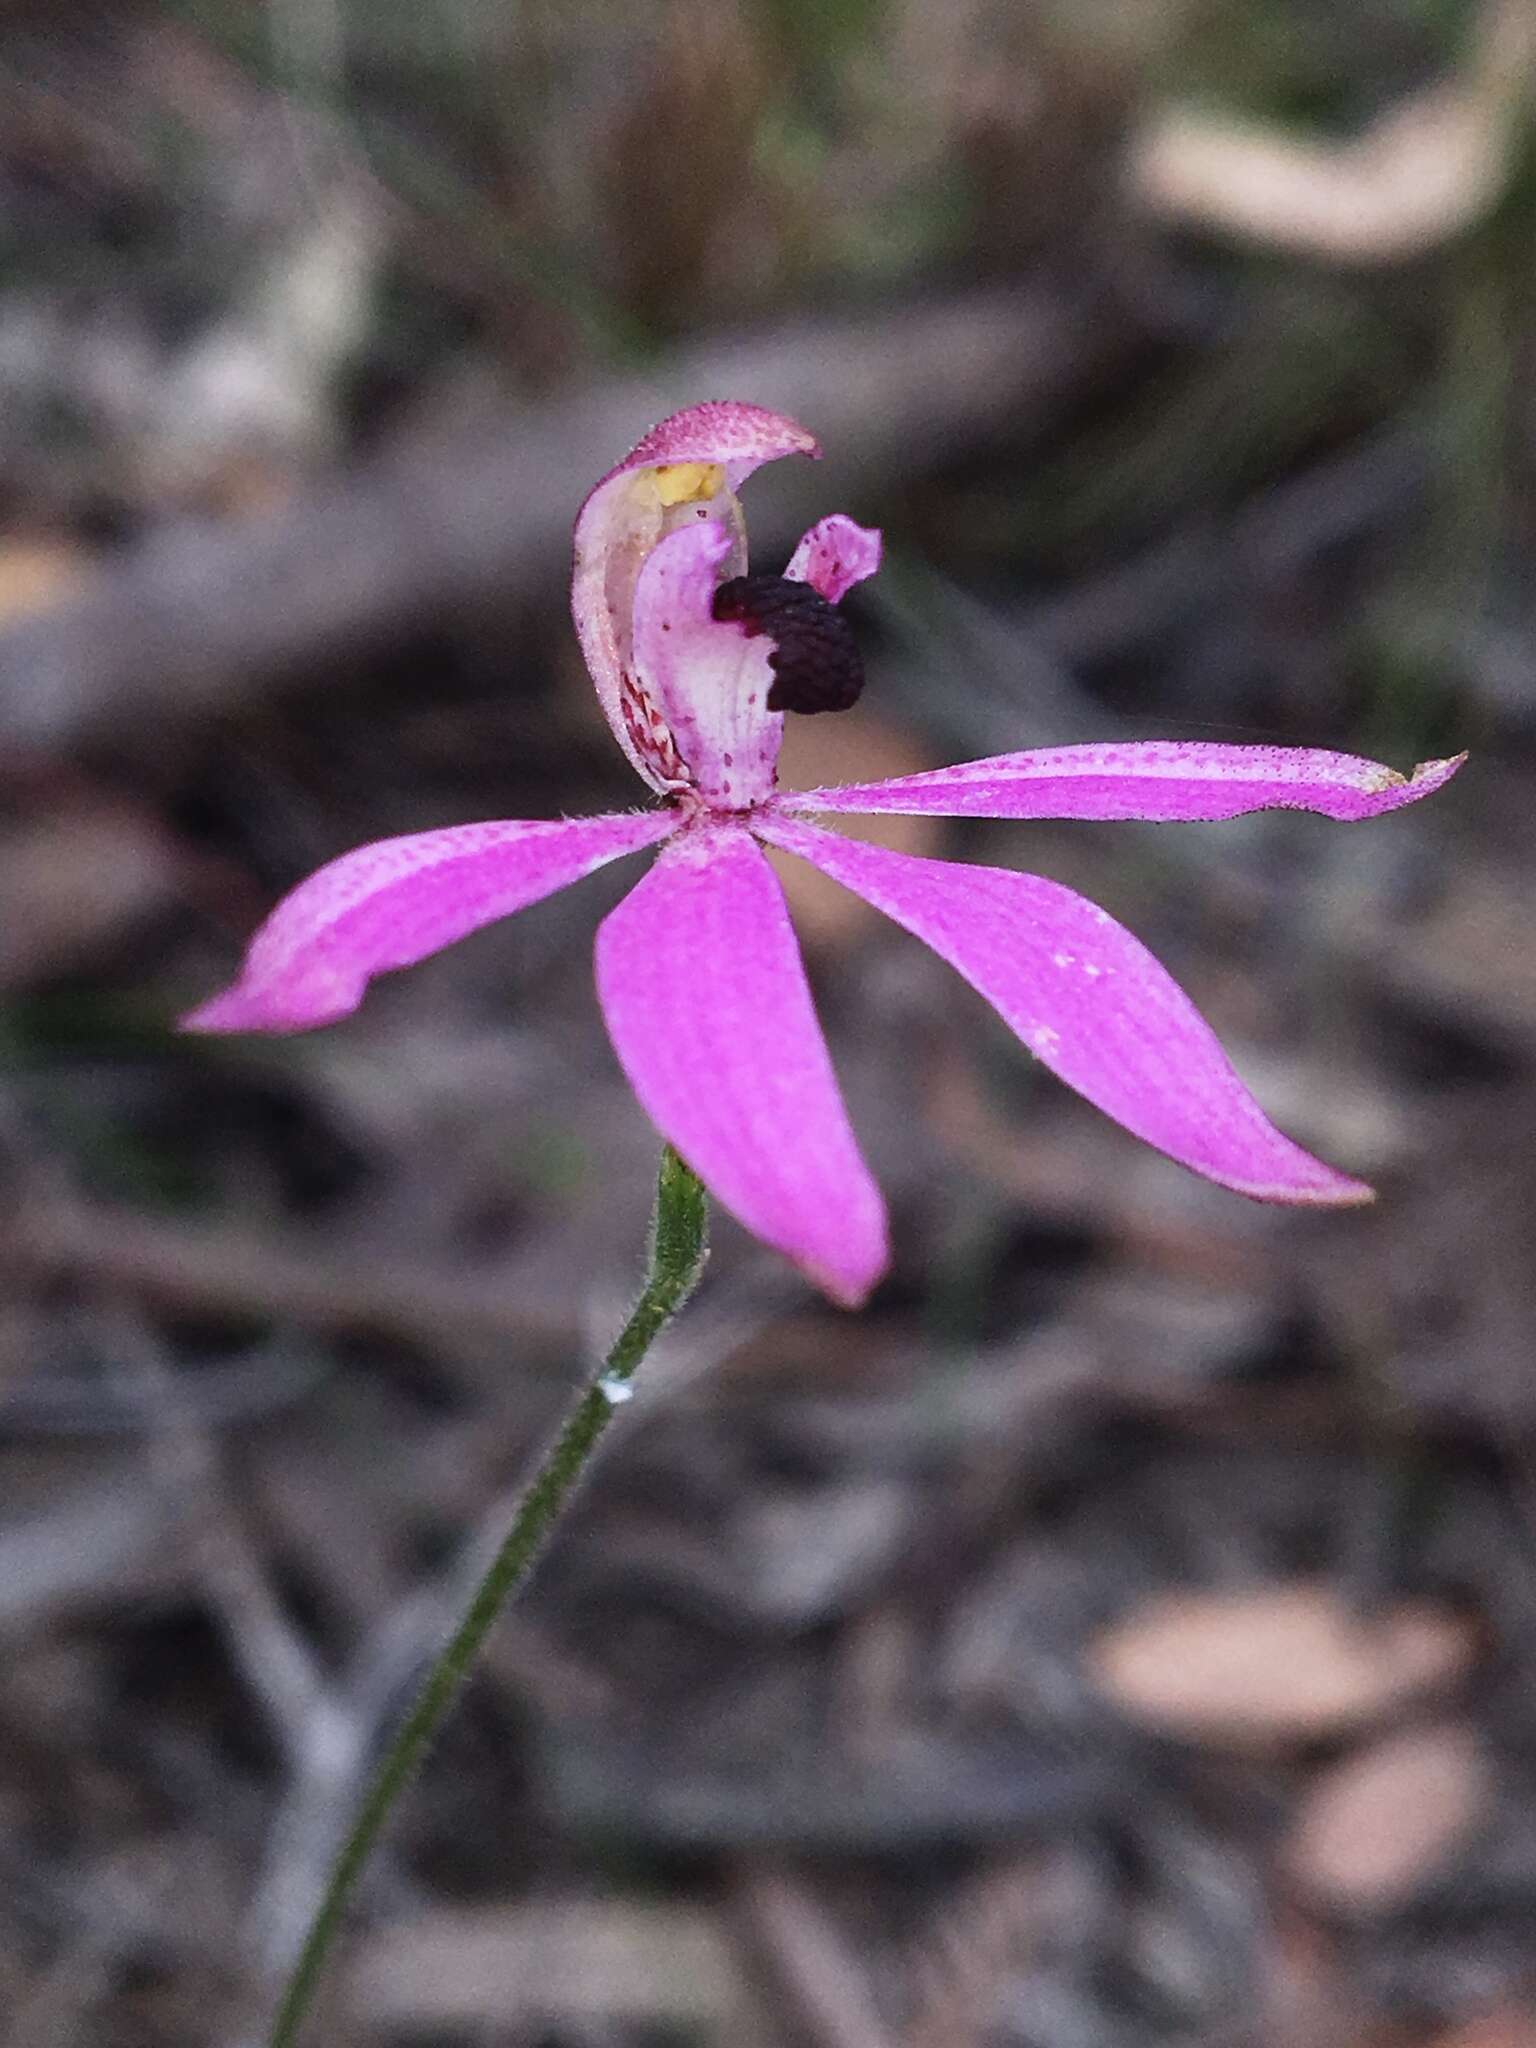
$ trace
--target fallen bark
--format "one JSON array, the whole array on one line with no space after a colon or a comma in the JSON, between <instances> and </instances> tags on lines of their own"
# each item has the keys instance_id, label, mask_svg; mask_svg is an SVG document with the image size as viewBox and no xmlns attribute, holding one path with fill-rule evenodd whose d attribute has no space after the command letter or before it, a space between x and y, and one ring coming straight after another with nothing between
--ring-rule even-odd
<instances>
[{"instance_id":1,"label":"fallen bark","mask_svg":"<svg viewBox=\"0 0 1536 2048\"><path fill-rule=\"evenodd\" d=\"M1008 288L707 343L656 368L516 414L509 410L386 453L257 520L174 524L96 573L76 599L0 633L0 749L58 749L113 727L175 720L231 705L325 657L378 644L428 619L521 599L562 575L571 522L584 491L653 418L705 396L741 395L805 418L823 440L828 456L812 493L801 479L761 487L769 534L798 508L822 508L976 444L1006 421L1013 436L1038 428L1055 406L1137 344L1134 319L1108 320L1055 283Z\"/></svg>"}]
</instances>

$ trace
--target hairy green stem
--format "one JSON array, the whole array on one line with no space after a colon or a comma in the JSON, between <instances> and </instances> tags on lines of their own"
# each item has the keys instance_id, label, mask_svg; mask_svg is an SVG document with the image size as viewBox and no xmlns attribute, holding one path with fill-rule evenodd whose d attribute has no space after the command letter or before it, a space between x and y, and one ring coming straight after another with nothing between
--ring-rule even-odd
<instances>
[{"instance_id":1,"label":"hairy green stem","mask_svg":"<svg viewBox=\"0 0 1536 2048\"><path fill-rule=\"evenodd\" d=\"M429 1670L410 1709L377 1766L335 1863L285 1990L269 2039L269 2048L294 2048L354 1887L395 1802L408 1785L503 1605L526 1581L542 1547L650 1346L692 1293L706 1256L707 1200L699 1180L668 1145L660 1165L646 1280L637 1304L597 1373L571 1410L554 1443L519 1500L508 1532L457 1626Z\"/></svg>"}]
</instances>

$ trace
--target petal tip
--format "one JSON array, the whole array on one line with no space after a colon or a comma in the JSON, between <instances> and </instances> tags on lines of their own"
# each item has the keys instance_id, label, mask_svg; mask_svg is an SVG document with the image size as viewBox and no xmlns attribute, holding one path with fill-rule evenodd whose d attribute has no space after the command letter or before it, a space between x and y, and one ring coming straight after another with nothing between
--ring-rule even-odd
<instances>
[{"instance_id":1,"label":"petal tip","mask_svg":"<svg viewBox=\"0 0 1536 2048\"><path fill-rule=\"evenodd\" d=\"M887 1274L891 1263L888 1217L883 1196L871 1178L857 1198L851 1190L842 1228L829 1239L824 1235L817 1251L804 1251L794 1260L805 1277L837 1306L853 1312L862 1308Z\"/></svg>"},{"instance_id":2,"label":"petal tip","mask_svg":"<svg viewBox=\"0 0 1536 2048\"><path fill-rule=\"evenodd\" d=\"M848 1311L861 1310L889 1268L889 1255L883 1248L878 1263L848 1267L836 1271L808 1260L800 1261L801 1269L807 1278L838 1307Z\"/></svg>"},{"instance_id":3,"label":"petal tip","mask_svg":"<svg viewBox=\"0 0 1536 2048\"><path fill-rule=\"evenodd\" d=\"M338 991L330 1002L313 1003L303 1010L275 1002L270 991L265 992L237 983L184 1014L175 1022L178 1032L196 1035L223 1035L245 1033L284 1035L318 1028L341 1020L355 1012L361 999L361 989L349 999Z\"/></svg>"},{"instance_id":4,"label":"petal tip","mask_svg":"<svg viewBox=\"0 0 1536 2048\"><path fill-rule=\"evenodd\" d=\"M1377 1192L1371 1185L1346 1174L1325 1168L1323 1177L1294 1183L1240 1184L1234 1181L1225 1183L1235 1191L1262 1203L1281 1206L1330 1208L1350 1208L1370 1206L1377 1200Z\"/></svg>"},{"instance_id":5,"label":"petal tip","mask_svg":"<svg viewBox=\"0 0 1536 2048\"><path fill-rule=\"evenodd\" d=\"M221 1034L247 1028L243 1015L246 1006L235 989L231 988L201 1003L178 1017L174 1028L181 1033L207 1035Z\"/></svg>"},{"instance_id":6,"label":"petal tip","mask_svg":"<svg viewBox=\"0 0 1536 2048\"><path fill-rule=\"evenodd\" d=\"M1469 750L1463 750L1454 756L1437 759L1417 764L1408 780L1408 786L1416 791L1426 793L1441 786L1457 773L1469 758Z\"/></svg>"},{"instance_id":7,"label":"petal tip","mask_svg":"<svg viewBox=\"0 0 1536 2048\"><path fill-rule=\"evenodd\" d=\"M786 578L809 583L829 603L836 605L853 586L878 572L884 547L881 530L862 526L845 514L836 513L823 518L802 537L784 573Z\"/></svg>"},{"instance_id":8,"label":"petal tip","mask_svg":"<svg viewBox=\"0 0 1536 2048\"><path fill-rule=\"evenodd\" d=\"M1371 810L1393 809L1418 801L1442 788L1468 760L1468 754L1465 750L1455 755L1421 762L1407 775L1387 767L1378 768L1361 785L1363 794L1371 800Z\"/></svg>"}]
</instances>

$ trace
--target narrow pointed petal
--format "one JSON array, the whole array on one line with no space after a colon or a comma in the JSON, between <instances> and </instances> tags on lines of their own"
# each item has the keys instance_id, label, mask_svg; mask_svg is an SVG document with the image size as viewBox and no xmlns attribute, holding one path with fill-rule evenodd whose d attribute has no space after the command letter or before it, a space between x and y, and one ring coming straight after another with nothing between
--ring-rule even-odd
<instances>
[{"instance_id":1,"label":"narrow pointed petal","mask_svg":"<svg viewBox=\"0 0 1536 2048\"><path fill-rule=\"evenodd\" d=\"M368 844L322 867L283 899L253 937L238 982L182 1019L184 1029L208 1032L293 1032L329 1023L357 1009L371 975L413 964L473 931L565 887L615 858L652 844L677 828L674 814L656 812L561 821L472 823Z\"/></svg>"},{"instance_id":2,"label":"narrow pointed petal","mask_svg":"<svg viewBox=\"0 0 1536 2048\"><path fill-rule=\"evenodd\" d=\"M850 587L878 572L882 553L882 537L878 529L864 528L844 514L833 514L821 520L803 536L784 572L786 578L809 583L828 603L838 604Z\"/></svg>"},{"instance_id":3,"label":"narrow pointed petal","mask_svg":"<svg viewBox=\"0 0 1536 2048\"><path fill-rule=\"evenodd\" d=\"M888 1258L883 1200L857 1147L817 1020L779 883L758 846L739 827L709 825L680 837L599 929L596 953L598 991L614 1046L643 1109L719 1200L747 1229L798 1264L816 1284L845 1306L858 1305L882 1273Z\"/></svg>"},{"instance_id":4,"label":"narrow pointed petal","mask_svg":"<svg viewBox=\"0 0 1536 2048\"><path fill-rule=\"evenodd\" d=\"M1004 819L1120 819L1212 821L1270 808L1307 810L1345 821L1364 819L1415 802L1444 785L1466 756L1420 764L1410 777L1361 757L1327 751L1171 741L1134 743L1080 745L1008 754L885 781L785 794L784 802L798 810L837 812L890 812Z\"/></svg>"},{"instance_id":5,"label":"narrow pointed petal","mask_svg":"<svg viewBox=\"0 0 1536 2048\"><path fill-rule=\"evenodd\" d=\"M729 557L722 575L744 574L747 565L744 527L736 491L759 465L790 454L820 455L815 439L795 422L758 406L720 401L693 406L657 424L587 496L576 521L572 605L575 625L601 704L617 739L642 777L659 791L679 787L686 782L659 709L649 702L633 663L632 616L636 585L644 562L661 540L682 526L712 522L729 535Z\"/></svg>"},{"instance_id":6,"label":"narrow pointed petal","mask_svg":"<svg viewBox=\"0 0 1536 2048\"><path fill-rule=\"evenodd\" d=\"M1315 1159L1276 1130L1232 1068L1210 1028L1156 959L1106 912L1055 882L1017 872L904 856L782 818L764 818L757 827L762 837L808 860L928 944L984 996L1043 1064L1127 1129L1204 1177L1261 1200L1311 1204L1351 1204L1371 1199L1370 1188Z\"/></svg>"}]
</instances>

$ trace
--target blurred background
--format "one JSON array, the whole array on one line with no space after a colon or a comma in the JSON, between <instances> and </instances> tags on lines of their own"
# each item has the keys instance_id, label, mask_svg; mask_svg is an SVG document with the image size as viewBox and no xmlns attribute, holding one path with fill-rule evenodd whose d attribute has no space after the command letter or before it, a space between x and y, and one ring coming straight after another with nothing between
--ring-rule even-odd
<instances>
[{"instance_id":1,"label":"blurred background","mask_svg":"<svg viewBox=\"0 0 1536 2048\"><path fill-rule=\"evenodd\" d=\"M369 1876L312 2038L348 2048L1529 2048L1536 2039L1536 1072L1536 606L1532 586L1536 11L1524 0L245 0L10 1L0 13L0 2028L8 2048L194 2048L255 2042L364 1771L504 1519L519 1473L623 1313L639 1267L657 1148L607 1049L590 986L591 931L631 877L609 871L377 989L350 1023L298 1040L178 1040L170 1020L225 981L264 909L314 864L364 839L462 820L630 805L636 785L595 710L565 610L570 521L587 486L661 413L715 395L785 408L822 436L828 459L763 474L747 492L759 568L832 508L886 529L888 568L853 600L871 683L855 714L794 723L786 781L864 778L1032 744L1165 735L1358 748L1395 763L1470 747L1472 766L1434 803L1356 829L1278 813L1213 827L882 824L898 845L1036 869L1087 891L1145 938L1191 990L1280 1124L1383 1191L1375 1211L1309 1216L1262 1209L1184 1175L1034 1070L980 1000L895 928L799 872L794 903L853 1118L892 1204L897 1259L866 1313L839 1315L723 1219L707 1284L611 1434L611 1452L471 1686Z\"/></svg>"}]
</instances>

